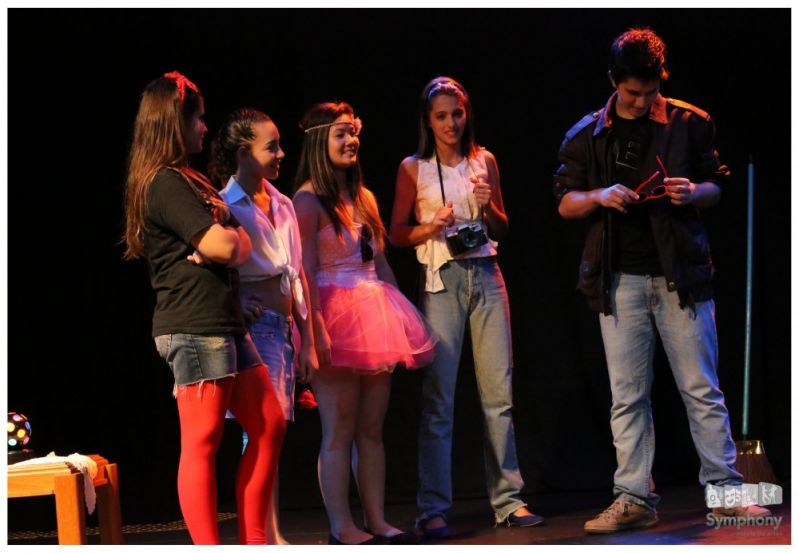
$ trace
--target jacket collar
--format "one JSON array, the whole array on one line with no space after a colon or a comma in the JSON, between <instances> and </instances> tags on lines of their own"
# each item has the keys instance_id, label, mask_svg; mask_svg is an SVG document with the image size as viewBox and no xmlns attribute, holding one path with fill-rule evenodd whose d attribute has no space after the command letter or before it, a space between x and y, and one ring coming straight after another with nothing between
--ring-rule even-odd
<instances>
[{"instance_id":1,"label":"jacket collar","mask_svg":"<svg viewBox=\"0 0 799 553\"><path fill-rule=\"evenodd\" d=\"M594 136L599 135L605 128L610 129L612 126L612 115L619 92L614 92L610 97L605 105L600 112L599 120L593 132ZM651 121L665 125L668 121L666 113L666 99L659 93L651 106L648 117Z\"/></svg>"}]
</instances>

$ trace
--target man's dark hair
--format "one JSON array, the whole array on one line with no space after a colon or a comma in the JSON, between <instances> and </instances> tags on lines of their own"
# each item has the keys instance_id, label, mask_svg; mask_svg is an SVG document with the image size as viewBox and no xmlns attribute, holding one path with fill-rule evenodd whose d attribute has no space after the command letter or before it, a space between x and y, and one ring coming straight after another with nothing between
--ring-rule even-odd
<instances>
[{"instance_id":1,"label":"man's dark hair","mask_svg":"<svg viewBox=\"0 0 799 553\"><path fill-rule=\"evenodd\" d=\"M618 84L631 77L637 78L643 81L666 80L669 75L666 65L666 47L663 41L655 32L648 28L631 28L614 39L611 47L610 56L609 72L615 83Z\"/></svg>"}]
</instances>

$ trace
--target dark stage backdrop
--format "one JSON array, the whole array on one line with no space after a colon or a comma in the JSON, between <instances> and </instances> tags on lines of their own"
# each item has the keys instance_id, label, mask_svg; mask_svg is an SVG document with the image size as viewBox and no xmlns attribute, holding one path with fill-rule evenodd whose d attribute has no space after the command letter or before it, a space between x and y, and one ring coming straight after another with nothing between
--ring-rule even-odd
<instances>
[{"instance_id":1,"label":"dark stage backdrop","mask_svg":"<svg viewBox=\"0 0 799 553\"><path fill-rule=\"evenodd\" d=\"M149 333L153 300L144 263L121 261L122 202L126 152L140 92L148 81L174 68L187 74L204 92L211 134L227 112L248 104L270 113L281 131L287 158L277 186L290 194L302 136L296 125L305 107L317 101L340 99L350 102L364 121L361 155L367 183L374 190L388 221L398 163L416 148L416 100L424 83L437 74L451 75L463 82L474 99L478 141L496 153L512 232L499 251L509 291L513 323L515 423L521 469L534 507L536 495L569 490L607 490L609 498L615 462L609 425L610 392L597 320L574 290L584 227L558 218L550 187L563 134L583 115L602 106L611 92L606 73L608 48L612 38L632 25L651 25L669 45L672 78L662 86L663 94L696 104L713 115L719 134L718 147L734 174L720 206L705 212L718 271L716 303L720 346L720 375L736 439L740 438L745 304L746 162L753 155L757 177L751 436L763 439L779 478L790 478L789 206L790 202L790 11L741 9L450 9L267 9L257 10L9 9L9 322L8 407L30 416L36 453L98 452L119 463L125 522L173 520L180 517L175 489L179 438L171 375L156 353ZM660 487L697 481L698 465L683 407L662 353L658 353L653 398L658 444L653 476ZM415 493L420 374L397 372L385 427L388 501L411 501ZM456 403L454 486L456 497L485 496L481 426L471 355L464 354ZM281 501L284 508L322 505L314 473L320 433L317 413L302 412L289 428L281 464ZM223 508L232 509L232 482L237 444L235 423L230 425L220 456ZM416 265L412 250L389 249L388 257L404 292L412 294ZM12 509L11 529L31 523L16 520Z\"/></svg>"}]
</instances>

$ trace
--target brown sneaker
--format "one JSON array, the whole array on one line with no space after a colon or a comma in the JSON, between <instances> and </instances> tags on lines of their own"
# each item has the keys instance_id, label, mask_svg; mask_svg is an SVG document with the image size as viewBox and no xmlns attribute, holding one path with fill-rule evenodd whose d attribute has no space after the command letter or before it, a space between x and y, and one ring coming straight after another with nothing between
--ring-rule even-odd
<instances>
[{"instance_id":1,"label":"brown sneaker","mask_svg":"<svg viewBox=\"0 0 799 553\"><path fill-rule=\"evenodd\" d=\"M655 512L637 504L618 499L593 519L588 521L584 525L584 531L591 534L608 534L626 530L648 528L654 526L658 520Z\"/></svg>"},{"instance_id":2,"label":"brown sneaker","mask_svg":"<svg viewBox=\"0 0 799 553\"><path fill-rule=\"evenodd\" d=\"M722 508L718 507L712 509L712 514L714 518L731 517L757 518L762 517L773 516L769 509L756 505L751 505L746 507L740 506L729 508Z\"/></svg>"}]
</instances>

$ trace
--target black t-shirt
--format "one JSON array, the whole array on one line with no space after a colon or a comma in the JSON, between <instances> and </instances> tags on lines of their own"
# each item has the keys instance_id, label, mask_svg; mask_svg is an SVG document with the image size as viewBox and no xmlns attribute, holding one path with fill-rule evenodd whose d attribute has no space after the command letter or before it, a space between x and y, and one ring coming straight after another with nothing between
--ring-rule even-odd
<instances>
[{"instance_id":1,"label":"black t-shirt","mask_svg":"<svg viewBox=\"0 0 799 553\"><path fill-rule=\"evenodd\" d=\"M614 270L637 275L662 275L663 273L652 231L649 214L649 207L647 203L627 205L627 214L619 212L613 214L618 222L618 231L613 264ZM640 169L647 149L650 122L647 116L636 119L623 119L614 113L613 118L614 154L614 181L622 184L634 191L642 180Z\"/></svg>"},{"instance_id":2,"label":"black t-shirt","mask_svg":"<svg viewBox=\"0 0 799 553\"><path fill-rule=\"evenodd\" d=\"M245 327L237 295L238 285L238 272L221 264L198 266L186 260L195 250L190 240L215 223L209 209L180 172L172 169L161 169L149 187L143 237L146 257L149 266L151 283L156 294L156 305L153 318L153 336L175 333L210 334L245 333Z\"/></svg>"}]
</instances>

